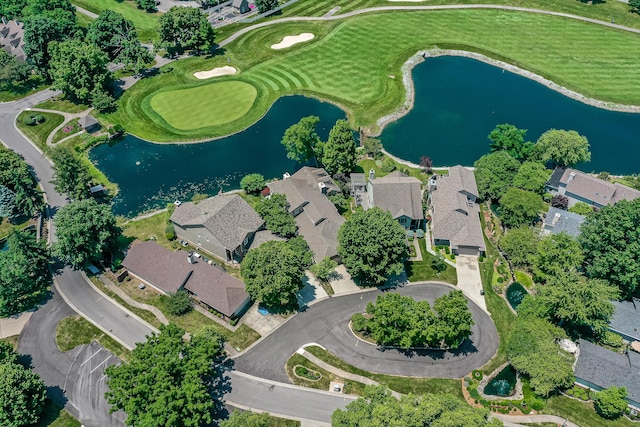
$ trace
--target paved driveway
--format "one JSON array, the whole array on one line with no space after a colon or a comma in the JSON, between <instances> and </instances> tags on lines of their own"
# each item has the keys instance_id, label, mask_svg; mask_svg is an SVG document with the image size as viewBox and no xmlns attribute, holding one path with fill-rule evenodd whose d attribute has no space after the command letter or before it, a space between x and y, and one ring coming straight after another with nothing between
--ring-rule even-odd
<instances>
[{"instance_id":1,"label":"paved driveway","mask_svg":"<svg viewBox=\"0 0 640 427\"><path fill-rule=\"evenodd\" d=\"M397 375L428 377L460 378L489 361L496 352L499 342L496 329L490 317L473 302L468 303L475 322L472 328L472 335L459 350L451 351L420 351L408 353L395 350L382 351L375 346L364 343L354 337L347 326L352 313L364 311L368 302L375 300L383 292L376 290L367 292L330 298L312 305L304 312L297 314L273 333L243 354L235 358L236 369L249 374L282 382L289 382L284 366L289 357L300 347L308 343L318 343L351 365L374 372ZM406 286L397 290L401 294L431 301L454 288L443 284L427 283Z\"/></svg>"},{"instance_id":2,"label":"paved driveway","mask_svg":"<svg viewBox=\"0 0 640 427\"><path fill-rule=\"evenodd\" d=\"M478 256L460 255L456 257L456 266L458 282L457 287L463 291L467 297L472 300L488 314L484 297L481 292L482 290L482 284L478 260Z\"/></svg>"}]
</instances>

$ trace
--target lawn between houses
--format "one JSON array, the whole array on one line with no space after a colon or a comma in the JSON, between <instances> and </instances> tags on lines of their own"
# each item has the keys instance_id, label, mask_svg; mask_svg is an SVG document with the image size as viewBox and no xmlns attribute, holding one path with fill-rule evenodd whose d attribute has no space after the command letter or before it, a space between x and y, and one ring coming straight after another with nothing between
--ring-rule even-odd
<instances>
[{"instance_id":1,"label":"lawn between houses","mask_svg":"<svg viewBox=\"0 0 640 427\"><path fill-rule=\"evenodd\" d=\"M565 18L513 11L473 10L403 11L366 14L338 21L325 22L283 23L255 30L226 46L224 54L209 58L183 59L165 66L159 74L142 80L124 93L118 111L106 116L113 123L127 123L127 130L143 138L158 141L198 140L226 135L244 129L258 120L278 97L289 94L302 94L322 98L338 104L347 110L352 126L374 128L378 118L395 110L405 102L400 66L417 51L434 47L467 49L516 64L590 97L628 104L640 104L640 94L632 89L632 83L640 78L640 57L627 54L640 49L640 35ZM161 114L152 107L152 98L161 90L184 90L214 84L227 84L243 82L255 87L257 94L253 107L241 118L219 125L183 130L168 126L173 118L171 111ZM297 34L304 31L316 34L315 40L281 51L275 51L269 47L286 35ZM192 73L226 65L227 61L241 73L198 82Z\"/></svg>"}]
</instances>

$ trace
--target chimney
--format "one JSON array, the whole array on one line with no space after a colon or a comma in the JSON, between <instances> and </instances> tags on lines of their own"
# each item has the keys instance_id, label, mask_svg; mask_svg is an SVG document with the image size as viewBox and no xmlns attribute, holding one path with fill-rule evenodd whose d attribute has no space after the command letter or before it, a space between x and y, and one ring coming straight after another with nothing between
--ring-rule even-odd
<instances>
[{"instance_id":1,"label":"chimney","mask_svg":"<svg viewBox=\"0 0 640 427\"><path fill-rule=\"evenodd\" d=\"M321 193L326 194L327 192L327 187L325 183L323 182L319 182L318 184L319 190L320 188Z\"/></svg>"},{"instance_id":2,"label":"chimney","mask_svg":"<svg viewBox=\"0 0 640 427\"><path fill-rule=\"evenodd\" d=\"M194 264L193 253L191 252L189 252L187 256L187 260L189 264Z\"/></svg>"},{"instance_id":3,"label":"chimney","mask_svg":"<svg viewBox=\"0 0 640 427\"><path fill-rule=\"evenodd\" d=\"M373 180L375 177L375 171L374 169L370 169L369 174L369 180Z\"/></svg>"},{"instance_id":4,"label":"chimney","mask_svg":"<svg viewBox=\"0 0 640 427\"><path fill-rule=\"evenodd\" d=\"M286 171L283 175L283 179L287 179L290 178L291 175L287 172Z\"/></svg>"}]
</instances>

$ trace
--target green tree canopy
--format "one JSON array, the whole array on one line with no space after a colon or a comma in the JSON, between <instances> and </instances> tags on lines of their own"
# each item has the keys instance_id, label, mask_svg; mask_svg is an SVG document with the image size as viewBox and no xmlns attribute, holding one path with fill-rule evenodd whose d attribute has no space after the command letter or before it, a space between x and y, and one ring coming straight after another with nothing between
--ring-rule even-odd
<instances>
[{"instance_id":1,"label":"green tree canopy","mask_svg":"<svg viewBox=\"0 0 640 427\"><path fill-rule=\"evenodd\" d=\"M346 120L338 120L330 132L328 141L323 145L322 162L325 168L330 175L351 173L354 169L357 163L356 146L356 142L351 128Z\"/></svg>"},{"instance_id":2,"label":"green tree canopy","mask_svg":"<svg viewBox=\"0 0 640 427\"><path fill-rule=\"evenodd\" d=\"M507 341L506 350L509 361L514 368L520 372L529 375L531 388L539 395L546 396L558 388L565 388L570 386L574 383L573 367L573 358L570 354L565 352L556 344L556 340L565 337L564 332L544 319L533 316L525 316L521 311ZM525 300L532 298L528 295Z\"/></svg>"},{"instance_id":3,"label":"green tree canopy","mask_svg":"<svg viewBox=\"0 0 640 427\"><path fill-rule=\"evenodd\" d=\"M45 405L46 393L46 387L38 375L32 371L25 368L21 365L16 363L0 363L0 424L4 427L25 427L33 425L38 422Z\"/></svg>"},{"instance_id":4,"label":"green tree canopy","mask_svg":"<svg viewBox=\"0 0 640 427\"><path fill-rule=\"evenodd\" d=\"M474 163L475 169L475 176L480 197L486 200L499 200L503 195L513 184L513 180L520 167L520 162L512 157L505 151L501 150L490 154L484 155Z\"/></svg>"},{"instance_id":5,"label":"green tree canopy","mask_svg":"<svg viewBox=\"0 0 640 427\"><path fill-rule=\"evenodd\" d=\"M377 286L383 284L392 275L402 273L404 266L404 262L407 258L406 234L404 229L398 222L394 220L389 212L374 207L366 211L356 211L341 227L338 234L338 252L350 274L362 281L363 284Z\"/></svg>"},{"instance_id":6,"label":"green tree canopy","mask_svg":"<svg viewBox=\"0 0 640 427\"><path fill-rule=\"evenodd\" d=\"M123 42L137 37L136 31L132 22L126 19L119 13L109 9L101 12L96 19L90 22L87 28L87 40L97 46L108 55L110 60L114 60L118 55L122 49Z\"/></svg>"},{"instance_id":7,"label":"green tree canopy","mask_svg":"<svg viewBox=\"0 0 640 427\"><path fill-rule=\"evenodd\" d=\"M258 194L264 189L265 185L265 179L263 175L258 173L253 173L244 176L241 180L240 183L241 188L248 194Z\"/></svg>"},{"instance_id":8,"label":"green tree canopy","mask_svg":"<svg viewBox=\"0 0 640 427\"><path fill-rule=\"evenodd\" d=\"M524 267L530 265L532 256L536 253L538 239L538 234L533 228L526 226L522 226L517 228L509 229L507 233L502 236L499 241L500 247L507 255L510 262L517 267Z\"/></svg>"},{"instance_id":9,"label":"green tree canopy","mask_svg":"<svg viewBox=\"0 0 640 427\"><path fill-rule=\"evenodd\" d=\"M263 13L267 11L272 10L277 7L279 3L278 0L255 0L256 7L257 7L260 13Z\"/></svg>"},{"instance_id":10,"label":"green tree canopy","mask_svg":"<svg viewBox=\"0 0 640 427\"><path fill-rule=\"evenodd\" d=\"M44 241L37 241L35 235L29 230L23 231L13 231L8 238L8 250L0 252L0 316L14 315L31 308L43 299L51 282L51 277L49 271L49 251Z\"/></svg>"},{"instance_id":11,"label":"green tree canopy","mask_svg":"<svg viewBox=\"0 0 640 427\"><path fill-rule=\"evenodd\" d=\"M16 363L18 359L18 356L13 349L13 345L6 341L0 340L0 363Z\"/></svg>"},{"instance_id":12,"label":"green tree canopy","mask_svg":"<svg viewBox=\"0 0 640 427\"><path fill-rule=\"evenodd\" d=\"M504 150L512 157L519 160L527 158L533 147L533 143L524 141L527 130L525 129L520 129L510 124L498 124L487 137L491 142L490 144L491 152L494 152Z\"/></svg>"},{"instance_id":13,"label":"green tree canopy","mask_svg":"<svg viewBox=\"0 0 640 427\"><path fill-rule=\"evenodd\" d=\"M51 76L54 86L70 98L85 102L90 101L92 92L96 87L106 91L113 80L113 75L107 68L109 60L106 54L95 45L76 40L72 40L64 42L54 42L49 45L51 56L49 63Z\"/></svg>"},{"instance_id":14,"label":"green tree canopy","mask_svg":"<svg viewBox=\"0 0 640 427\"><path fill-rule=\"evenodd\" d=\"M335 270L338 265L337 262L328 257L326 257L318 263L311 266L310 271L315 275L317 279L324 282L328 282Z\"/></svg>"},{"instance_id":15,"label":"green tree canopy","mask_svg":"<svg viewBox=\"0 0 640 427\"><path fill-rule=\"evenodd\" d=\"M367 386L364 391L364 395L355 401L348 404L344 410L338 409L333 413L331 423L332 427L423 427L427 426L438 427L468 426L479 427L498 427L503 425L501 421L495 418L489 418L489 410L482 408L475 408L449 394L426 394L421 396L409 395L402 396L399 400L394 397L382 386Z\"/></svg>"},{"instance_id":16,"label":"green tree canopy","mask_svg":"<svg viewBox=\"0 0 640 427\"><path fill-rule=\"evenodd\" d=\"M619 289L603 280L597 279L587 279L583 276L574 272L566 272L561 274L548 278L546 285L540 288L537 298L541 301L547 309L552 322L568 331L573 335L592 334L599 337L607 331L609 321L614 311L614 307L611 301L619 298Z\"/></svg>"},{"instance_id":17,"label":"green tree canopy","mask_svg":"<svg viewBox=\"0 0 640 427\"><path fill-rule=\"evenodd\" d=\"M322 157L322 143L316 131L316 127L319 122L319 117L315 116L309 116L301 119L298 123L291 126L286 130L281 142L284 146L287 152L287 157L297 162L304 163L314 157L317 166L317 160Z\"/></svg>"},{"instance_id":18,"label":"green tree canopy","mask_svg":"<svg viewBox=\"0 0 640 427\"><path fill-rule=\"evenodd\" d=\"M265 222L266 227L271 231L277 235L285 238L289 238L296 235L298 227L293 216L289 214L289 207L285 194L273 193L267 198L262 198L254 207L256 211L262 218Z\"/></svg>"},{"instance_id":19,"label":"green tree canopy","mask_svg":"<svg viewBox=\"0 0 640 427\"><path fill-rule=\"evenodd\" d=\"M0 218L5 218L12 217L16 209L16 198L14 193L9 188L5 186L0 184Z\"/></svg>"},{"instance_id":20,"label":"green tree canopy","mask_svg":"<svg viewBox=\"0 0 640 427\"><path fill-rule=\"evenodd\" d=\"M604 418L609 419L616 419L622 416L627 408L628 404L626 400L627 396L627 391L625 387L619 387L613 386L611 387L597 392L593 402L597 413Z\"/></svg>"},{"instance_id":21,"label":"green tree canopy","mask_svg":"<svg viewBox=\"0 0 640 427\"><path fill-rule=\"evenodd\" d=\"M165 427L163 426L192 427L207 425L217 418L222 405L222 398L227 380L225 376L226 366L223 336L210 326L206 326L187 342L183 338L185 331L173 324L160 326L160 334L152 333L146 342L138 343L132 352L129 361L108 367L105 372L108 378L109 391L105 394L114 411L120 409L127 414L126 424L132 426Z\"/></svg>"},{"instance_id":22,"label":"green tree canopy","mask_svg":"<svg viewBox=\"0 0 640 427\"><path fill-rule=\"evenodd\" d=\"M227 420L220 421L219 426L222 427L271 427L271 416L267 413L258 413L247 411L242 412L235 410Z\"/></svg>"},{"instance_id":23,"label":"green tree canopy","mask_svg":"<svg viewBox=\"0 0 640 427\"><path fill-rule=\"evenodd\" d=\"M75 200L81 200L89 197L89 186L92 180L87 166L81 160L71 149L64 147L58 147L50 151L50 158L53 162L54 176L53 182L55 190L66 195Z\"/></svg>"},{"instance_id":24,"label":"green tree canopy","mask_svg":"<svg viewBox=\"0 0 640 427\"><path fill-rule=\"evenodd\" d=\"M20 155L0 144L0 184L11 190L14 194L17 213L28 216L30 216L37 210L43 207L43 203L42 196L37 186L37 182L32 174L29 166Z\"/></svg>"},{"instance_id":25,"label":"green tree canopy","mask_svg":"<svg viewBox=\"0 0 640 427\"><path fill-rule=\"evenodd\" d=\"M550 277L561 275L566 272L574 272L581 268L584 258L581 247L577 240L563 232L558 234L551 234L538 241L535 253L532 257L532 261L534 273L540 279L544 280Z\"/></svg>"},{"instance_id":26,"label":"green tree canopy","mask_svg":"<svg viewBox=\"0 0 640 427\"><path fill-rule=\"evenodd\" d=\"M93 199L87 199L74 202L61 208L54 218L57 240L54 244L54 252L59 258L77 268L103 260L115 250L117 243L117 237L120 231L116 225L116 221L109 205L99 204Z\"/></svg>"},{"instance_id":27,"label":"green tree canopy","mask_svg":"<svg viewBox=\"0 0 640 427\"><path fill-rule=\"evenodd\" d=\"M591 155L587 138L572 130L568 131L564 130L551 129L541 135L537 143L542 151L542 160L546 162L551 161L554 165L570 167L578 163L590 161Z\"/></svg>"},{"instance_id":28,"label":"green tree canopy","mask_svg":"<svg viewBox=\"0 0 640 427\"><path fill-rule=\"evenodd\" d=\"M544 202L539 194L516 188L509 188L500 199L500 217L504 225L508 227L516 227L530 224L537 219L541 211L544 207Z\"/></svg>"},{"instance_id":29,"label":"green tree canopy","mask_svg":"<svg viewBox=\"0 0 640 427\"><path fill-rule=\"evenodd\" d=\"M27 4L27 0L3 0L0 4L0 16L3 16L8 19L16 19L22 17L22 11Z\"/></svg>"},{"instance_id":30,"label":"green tree canopy","mask_svg":"<svg viewBox=\"0 0 640 427\"><path fill-rule=\"evenodd\" d=\"M592 214L594 212L594 208L590 205L584 202L578 202L571 206L568 210L568 211L574 213L585 216Z\"/></svg>"},{"instance_id":31,"label":"green tree canopy","mask_svg":"<svg viewBox=\"0 0 640 427\"><path fill-rule=\"evenodd\" d=\"M629 0L628 4L629 6L629 11L635 13L640 13L640 0Z\"/></svg>"},{"instance_id":32,"label":"green tree canopy","mask_svg":"<svg viewBox=\"0 0 640 427\"><path fill-rule=\"evenodd\" d=\"M513 186L525 190L537 193L542 195L545 191L545 185L551 175L551 171L545 168L543 164L537 162L525 161L520 167L513 180Z\"/></svg>"},{"instance_id":33,"label":"green tree canopy","mask_svg":"<svg viewBox=\"0 0 640 427\"><path fill-rule=\"evenodd\" d=\"M205 14L200 10L196 8L175 6L159 17L157 29L160 39L160 44L165 47L172 47L180 51L188 50L203 51L207 51L212 47L214 40L214 31Z\"/></svg>"},{"instance_id":34,"label":"green tree canopy","mask_svg":"<svg viewBox=\"0 0 640 427\"><path fill-rule=\"evenodd\" d=\"M284 241L269 241L256 248L250 250L241 262L241 273L246 285L246 289L253 300L261 302L270 307L290 309L297 308L297 302L296 293L302 289L304 273L311 263L310 251L301 237L297 237L288 242Z\"/></svg>"},{"instance_id":35,"label":"green tree canopy","mask_svg":"<svg viewBox=\"0 0 640 427\"><path fill-rule=\"evenodd\" d=\"M625 200L620 201L614 205L603 207L600 212L589 215L581 227L581 233L578 239L584 251L586 273L589 277L607 280L621 289L621 297L625 298L634 294L640 281L640 198L630 202Z\"/></svg>"},{"instance_id":36,"label":"green tree canopy","mask_svg":"<svg viewBox=\"0 0 640 427\"><path fill-rule=\"evenodd\" d=\"M25 8L22 13L23 16L30 16L44 14L48 12L54 11L57 9L71 13L75 13L75 8L69 0L27 0Z\"/></svg>"},{"instance_id":37,"label":"green tree canopy","mask_svg":"<svg viewBox=\"0 0 640 427\"><path fill-rule=\"evenodd\" d=\"M0 48L0 90L13 91L17 88L26 80L31 76L32 70L31 66L26 62L19 62L16 57L10 54L4 50Z\"/></svg>"},{"instance_id":38,"label":"green tree canopy","mask_svg":"<svg viewBox=\"0 0 640 427\"><path fill-rule=\"evenodd\" d=\"M141 9L147 12L153 12L157 10L156 1L157 0L135 0L136 3L139 9Z\"/></svg>"},{"instance_id":39,"label":"green tree canopy","mask_svg":"<svg viewBox=\"0 0 640 427\"><path fill-rule=\"evenodd\" d=\"M24 30L24 50L28 62L32 65L42 74L47 74L51 57L51 42L60 42L69 39L75 35L78 27L74 13L69 12L62 10L58 10L45 14L34 15L25 19Z\"/></svg>"}]
</instances>

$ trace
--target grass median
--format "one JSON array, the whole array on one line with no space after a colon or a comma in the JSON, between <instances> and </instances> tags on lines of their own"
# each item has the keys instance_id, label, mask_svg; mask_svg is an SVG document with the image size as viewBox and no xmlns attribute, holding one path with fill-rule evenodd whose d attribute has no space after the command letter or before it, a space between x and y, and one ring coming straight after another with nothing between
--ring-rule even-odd
<instances>
[{"instance_id":1,"label":"grass median","mask_svg":"<svg viewBox=\"0 0 640 427\"><path fill-rule=\"evenodd\" d=\"M24 111L19 114L16 120L17 127L43 151L47 151L47 146L46 142L47 138L52 131L64 121L64 116L54 113L28 111ZM24 122L32 116L38 116L38 115L43 117L46 120L42 123L37 123L33 125L29 125Z\"/></svg>"},{"instance_id":2,"label":"grass median","mask_svg":"<svg viewBox=\"0 0 640 427\"><path fill-rule=\"evenodd\" d=\"M525 12L471 9L467 10L403 11L365 14L339 21L283 23L254 30L225 47L224 55L208 58L185 59L170 64L159 74L142 80L126 92L120 102L120 110L108 118L114 122L126 123L129 131L144 138L159 141L195 140L226 135L244 129L260 118L277 98L289 94L303 94L328 100L344 107L354 127L376 128L376 120L400 107L404 102L404 89L401 76L401 65L417 51L435 47L464 49L479 52L532 71L589 97L626 104L640 104L640 94L633 89L633 82L640 78L640 56L627 55L629 51L640 50L640 35L570 19ZM258 92L253 107L248 113L231 123L181 131L168 127L160 118L149 111L148 103L157 92L173 86L218 84L213 82L197 83L192 73L222 65L227 63L241 70L240 74L212 79L216 82L243 82L253 85ZM276 52L270 46L287 35L298 34L303 31L317 35L313 41Z\"/></svg>"},{"instance_id":3,"label":"grass median","mask_svg":"<svg viewBox=\"0 0 640 427\"><path fill-rule=\"evenodd\" d=\"M128 360L129 350L82 317L78 315L67 317L61 320L56 329L56 343L59 349L64 352L69 351L80 345L89 344L93 341L97 342L108 350L122 360Z\"/></svg>"}]
</instances>

